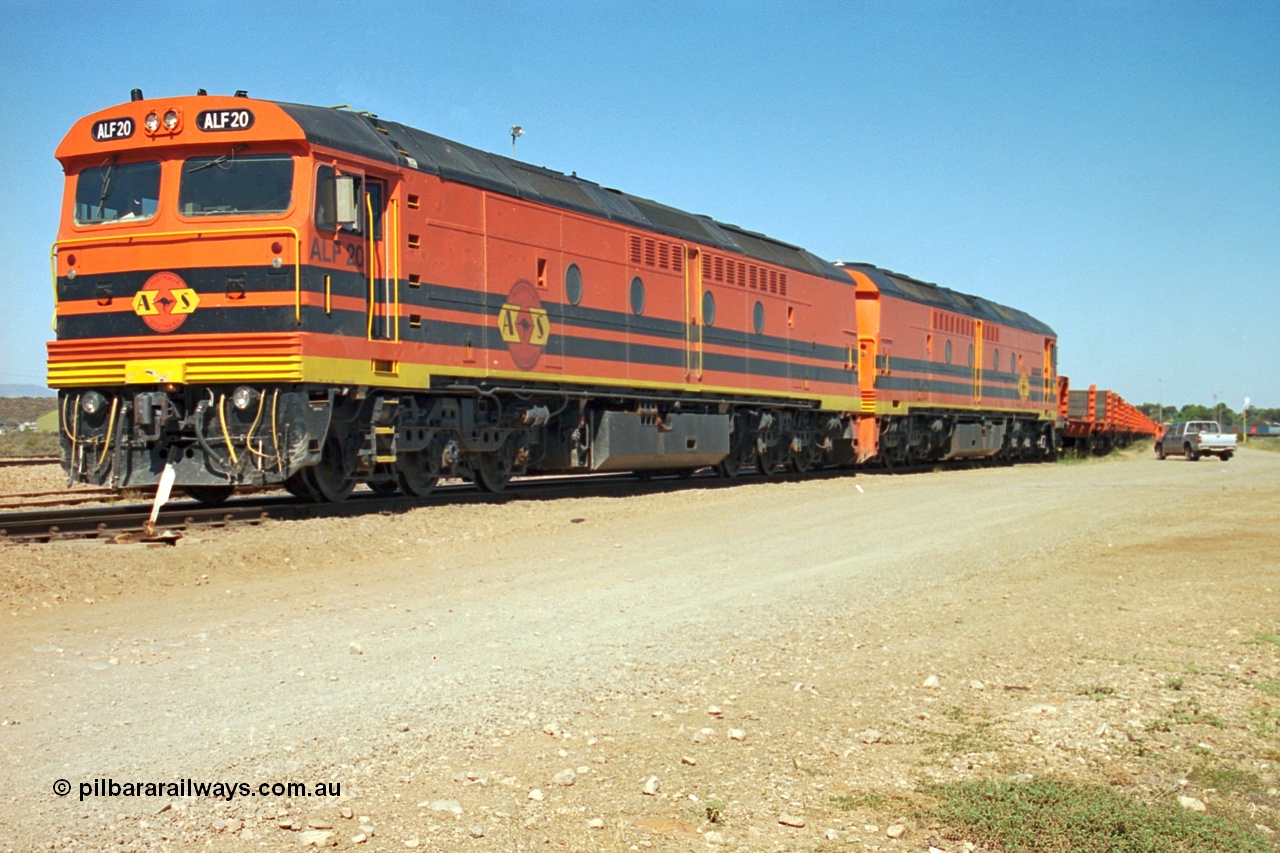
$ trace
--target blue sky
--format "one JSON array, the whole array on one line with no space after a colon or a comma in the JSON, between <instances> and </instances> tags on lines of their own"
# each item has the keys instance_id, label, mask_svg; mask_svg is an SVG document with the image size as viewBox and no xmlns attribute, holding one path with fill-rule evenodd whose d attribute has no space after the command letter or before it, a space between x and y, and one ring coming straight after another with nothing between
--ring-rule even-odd
<instances>
[{"instance_id":1,"label":"blue sky","mask_svg":"<svg viewBox=\"0 0 1280 853\"><path fill-rule=\"evenodd\" d=\"M133 86L152 96L247 89L252 97L363 109L487 150L510 153L509 127L520 123L519 158L767 233L832 259L867 261L1027 310L1060 334L1060 370L1079 384L1112 388L1133 402L1213 402L1280 406L1280 8L1277 2L849 2L837 3L315 2L298 6L270 3L8 2L0 35L1 189L11 211L0 237L0 383L42 383L52 304L47 253L56 231L62 175L52 151L77 117L127 100Z\"/></svg>"}]
</instances>

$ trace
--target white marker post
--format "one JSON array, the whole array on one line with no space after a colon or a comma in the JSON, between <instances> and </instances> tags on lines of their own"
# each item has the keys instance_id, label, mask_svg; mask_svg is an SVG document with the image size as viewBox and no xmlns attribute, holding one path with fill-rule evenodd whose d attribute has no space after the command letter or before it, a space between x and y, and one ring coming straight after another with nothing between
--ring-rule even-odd
<instances>
[{"instance_id":1,"label":"white marker post","mask_svg":"<svg viewBox=\"0 0 1280 853\"><path fill-rule=\"evenodd\" d=\"M162 505L168 502L172 487L176 478L176 471L172 463L167 463L164 468L159 482L148 522L145 528L147 538L153 537L159 511Z\"/></svg>"}]
</instances>

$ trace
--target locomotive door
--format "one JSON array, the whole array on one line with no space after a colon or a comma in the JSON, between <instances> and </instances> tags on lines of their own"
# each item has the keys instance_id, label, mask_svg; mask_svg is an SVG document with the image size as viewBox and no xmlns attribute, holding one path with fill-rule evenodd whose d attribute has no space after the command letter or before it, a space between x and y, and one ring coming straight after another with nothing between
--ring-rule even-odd
<instances>
[{"instance_id":1,"label":"locomotive door","mask_svg":"<svg viewBox=\"0 0 1280 853\"><path fill-rule=\"evenodd\" d=\"M703 329L705 320L702 316L703 296L702 266L699 248L688 247L684 266L685 276L686 356L685 360L686 374L686 381L701 381L703 373Z\"/></svg>"},{"instance_id":2,"label":"locomotive door","mask_svg":"<svg viewBox=\"0 0 1280 853\"><path fill-rule=\"evenodd\" d=\"M367 301L368 339L373 340L398 340L398 254L393 254L396 241L394 208L389 205L386 181L366 179L364 197L366 269L367 275Z\"/></svg>"}]
</instances>

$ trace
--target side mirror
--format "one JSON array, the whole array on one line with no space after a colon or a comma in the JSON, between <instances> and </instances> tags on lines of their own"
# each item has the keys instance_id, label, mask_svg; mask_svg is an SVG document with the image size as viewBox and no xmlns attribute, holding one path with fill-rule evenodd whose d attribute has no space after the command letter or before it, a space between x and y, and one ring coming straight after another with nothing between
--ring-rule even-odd
<instances>
[{"instance_id":1,"label":"side mirror","mask_svg":"<svg viewBox=\"0 0 1280 853\"><path fill-rule=\"evenodd\" d=\"M335 180L336 223L338 227L354 227L358 225L359 219L359 209L356 197L356 178L352 176L337 176Z\"/></svg>"}]
</instances>

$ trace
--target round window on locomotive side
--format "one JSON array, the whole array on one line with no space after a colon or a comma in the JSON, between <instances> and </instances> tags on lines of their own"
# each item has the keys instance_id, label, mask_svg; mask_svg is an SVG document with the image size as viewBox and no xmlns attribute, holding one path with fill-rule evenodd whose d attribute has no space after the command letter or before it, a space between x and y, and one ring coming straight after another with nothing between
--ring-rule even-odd
<instances>
[{"instance_id":1,"label":"round window on locomotive side","mask_svg":"<svg viewBox=\"0 0 1280 853\"><path fill-rule=\"evenodd\" d=\"M951 364L952 360L952 343L949 339L945 345L945 360L947 364Z\"/></svg>"},{"instance_id":2,"label":"round window on locomotive side","mask_svg":"<svg viewBox=\"0 0 1280 853\"><path fill-rule=\"evenodd\" d=\"M999 368L999 353L998 349L993 351L993 371L998 372Z\"/></svg>"},{"instance_id":3,"label":"round window on locomotive side","mask_svg":"<svg viewBox=\"0 0 1280 853\"><path fill-rule=\"evenodd\" d=\"M630 287L630 304L633 314L638 316L642 314L645 306L645 293L644 284L641 277L637 276L632 279Z\"/></svg>"},{"instance_id":4,"label":"round window on locomotive side","mask_svg":"<svg viewBox=\"0 0 1280 853\"><path fill-rule=\"evenodd\" d=\"M705 291L703 295L702 304L702 318L704 326L713 326L715 319L715 299L711 291Z\"/></svg>"},{"instance_id":5,"label":"round window on locomotive side","mask_svg":"<svg viewBox=\"0 0 1280 853\"><path fill-rule=\"evenodd\" d=\"M763 334L765 323L765 311L762 302L757 300L754 305L753 310L753 323L754 329L757 334Z\"/></svg>"},{"instance_id":6,"label":"round window on locomotive side","mask_svg":"<svg viewBox=\"0 0 1280 853\"><path fill-rule=\"evenodd\" d=\"M1017 358L1016 353L1011 353L1010 358L1010 373L1017 373Z\"/></svg>"},{"instance_id":7,"label":"round window on locomotive side","mask_svg":"<svg viewBox=\"0 0 1280 853\"><path fill-rule=\"evenodd\" d=\"M974 364L974 348L973 344L969 344L968 349L968 366L973 368Z\"/></svg>"},{"instance_id":8,"label":"round window on locomotive side","mask_svg":"<svg viewBox=\"0 0 1280 853\"><path fill-rule=\"evenodd\" d=\"M579 267L575 264L570 264L567 269L565 275L565 291L566 297L571 304L576 306L581 302L583 295L583 278Z\"/></svg>"}]
</instances>

